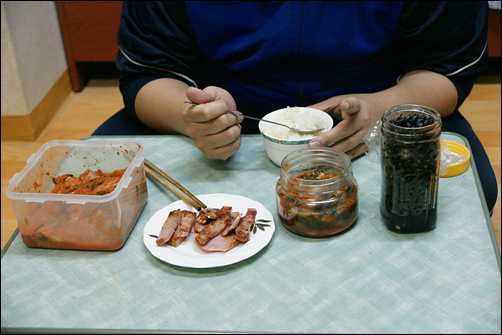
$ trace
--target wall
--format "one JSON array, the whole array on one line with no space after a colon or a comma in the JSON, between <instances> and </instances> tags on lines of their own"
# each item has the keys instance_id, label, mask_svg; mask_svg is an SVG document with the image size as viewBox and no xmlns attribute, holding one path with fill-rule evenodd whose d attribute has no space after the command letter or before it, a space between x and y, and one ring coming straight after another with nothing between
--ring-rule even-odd
<instances>
[{"instance_id":1,"label":"wall","mask_svg":"<svg viewBox=\"0 0 502 335\"><path fill-rule=\"evenodd\" d=\"M1 1L1 116L18 116L29 115L47 94L68 68L55 4L53 1Z\"/></svg>"}]
</instances>

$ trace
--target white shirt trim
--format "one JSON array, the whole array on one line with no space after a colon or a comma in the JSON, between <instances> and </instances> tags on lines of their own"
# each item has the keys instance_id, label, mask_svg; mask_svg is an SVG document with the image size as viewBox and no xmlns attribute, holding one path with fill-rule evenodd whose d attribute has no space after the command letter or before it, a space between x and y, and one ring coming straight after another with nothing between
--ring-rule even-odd
<instances>
[{"instance_id":1,"label":"white shirt trim","mask_svg":"<svg viewBox=\"0 0 502 335\"><path fill-rule=\"evenodd\" d=\"M468 68L479 62L487 48L487 44L485 44L485 46L480 56L473 62L453 72L449 74L445 74L444 76L452 76L463 71ZM399 82L402 76L400 74L396 80L396 84Z\"/></svg>"},{"instance_id":2,"label":"white shirt trim","mask_svg":"<svg viewBox=\"0 0 502 335\"><path fill-rule=\"evenodd\" d=\"M477 59L473 62L453 72L449 74L445 74L445 76L452 76L460 72L461 72L479 62L483 55L486 50L487 46L487 44L485 44L485 46L481 54L478 59Z\"/></svg>"},{"instance_id":3,"label":"white shirt trim","mask_svg":"<svg viewBox=\"0 0 502 335\"><path fill-rule=\"evenodd\" d=\"M149 68L162 71L168 72L180 77L183 78L191 83L197 88L198 88L198 86L195 81L191 79L185 75L178 73L177 72L165 69L154 67L142 64L132 60L123 50L123 49L119 47L119 48L121 52L127 60L134 64L142 67Z\"/></svg>"}]
</instances>

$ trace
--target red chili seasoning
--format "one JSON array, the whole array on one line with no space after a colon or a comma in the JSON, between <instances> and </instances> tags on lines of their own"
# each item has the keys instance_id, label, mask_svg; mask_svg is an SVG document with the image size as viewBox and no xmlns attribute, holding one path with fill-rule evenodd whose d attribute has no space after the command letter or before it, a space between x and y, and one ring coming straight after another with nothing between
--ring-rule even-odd
<instances>
[{"instance_id":1,"label":"red chili seasoning","mask_svg":"<svg viewBox=\"0 0 502 335\"><path fill-rule=\"evenodd\" d=\"M287 229L297 234L312 237L320 237L333 235L348 229L355 221L358 214L357 183L352 174L350 159L340 151L327 148L301 150L284 160L288 162L287 168L284 163L281 170L281 177L276 185L277 195L277 207L280 220ZM319 151L331 158L325 158L325 162L316 156ZM315 165L310 163L308 159L315 161Z\"/></svg>"}]
</instances>

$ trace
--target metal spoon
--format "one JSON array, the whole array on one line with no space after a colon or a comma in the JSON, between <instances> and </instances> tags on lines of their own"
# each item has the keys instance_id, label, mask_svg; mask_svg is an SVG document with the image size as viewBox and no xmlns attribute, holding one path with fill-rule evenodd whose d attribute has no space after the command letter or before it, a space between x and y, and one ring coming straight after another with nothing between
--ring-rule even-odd
<instances>
[{"instance_id":1,"label":"metal spoon","mask_svg":"<svg viewBox=\"0 0 502 335\"><path fill-rule=\"evenodd\" d=\"M301 134L309 134L319 132L325 129L323 128L325 127L315 129L313 130L303 130L292 127L289 126L284 124L273 121L257 118L245 115L240 113L236 113L231 111L226 112L236 116L243 116L243 117L259 121L261 121L273 124L280 126L286 127L292 131ZM199 105L190 101L185 101L185 103L195 105Z\"/></svg>"}]
</instances>

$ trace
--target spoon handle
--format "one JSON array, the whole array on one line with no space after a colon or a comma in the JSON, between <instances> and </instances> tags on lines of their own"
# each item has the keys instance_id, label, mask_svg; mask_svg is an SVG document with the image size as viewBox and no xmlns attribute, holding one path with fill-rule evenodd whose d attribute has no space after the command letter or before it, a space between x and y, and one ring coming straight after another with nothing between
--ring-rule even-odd
<instances>
[{"instance_id":1,"label":"spoon handle","mask_svg":"<svg viewBox=\"0 0 502 335\"><path fill-rule=\"evenodd\" d=\"M272 121L267 120L253 117L245 115L240 113L236 113L231 111L228 111L226 112L236 116L243 116L243 117L255 120L260 121L266 122L281 126L285 127L291 130L292 128L284 124L279 123ZM190 101L185 101L185 103L195 105L195 106L199 104L197 104Z\"/></svg>"},{"instance_id":2,"label":"spoon handle","mask_svg":"<svg viewBox=\"0 0 502 335\"><path fill-rule=\"evenodd\" d=\"M238 116L240 115L246 118L252 119L254 120L266 122L281 126L285 127L289 129L291 129L292 128L288 126L284 124L283 124L268 120L257 118L249 116L243 114L237 113L231 111L227 111L227 113L229 113L233 115Z\"/></svg>"}]
</instances>

